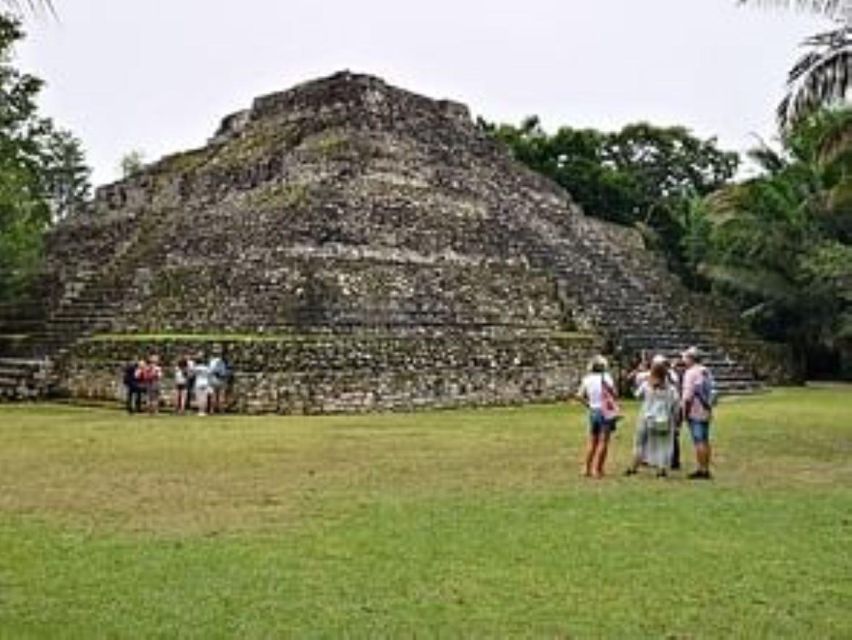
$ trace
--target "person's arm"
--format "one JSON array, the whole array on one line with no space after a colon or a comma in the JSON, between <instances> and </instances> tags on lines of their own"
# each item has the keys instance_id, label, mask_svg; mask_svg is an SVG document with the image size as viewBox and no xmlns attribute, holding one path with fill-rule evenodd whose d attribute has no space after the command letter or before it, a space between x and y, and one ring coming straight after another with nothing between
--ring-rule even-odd
<instances>
[{"instance_id":1,"label":"person's arm","mask_svg":"<svg viewBox=\"0 0 852 640\"><path fill-rule=\"evenodd\" d=\"M694 379L694 375L691 369L684 373L681 403L685 417L689 413L689 409L694 399L695 388Z\"/></svg>"},{"instance_id":2,"label":"person's arm","mask_svg":"<svg viewBox=\"0 0 852 640\"><path fill-rule=\"evenodd\" d=\"M588 397L586 387L585 380L583 380L577 390L575 394L575 398L581 403L588 408L589 404L588 401Z\"/></svg>"}]
</instances>

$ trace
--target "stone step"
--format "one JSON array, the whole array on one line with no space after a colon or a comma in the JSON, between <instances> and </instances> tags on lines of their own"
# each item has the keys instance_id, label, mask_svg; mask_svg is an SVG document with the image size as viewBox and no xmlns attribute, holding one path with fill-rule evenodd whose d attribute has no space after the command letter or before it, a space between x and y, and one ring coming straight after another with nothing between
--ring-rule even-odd
<instances>
[{"instance_id":1,"label":"stone step","mask_svg":"<svg viewBox=\"0 0 852 640\"><path fill-rule=\"evenodd\" d=\"M33 399L47 394L49 387L46 374L46 361L40 360L2 357L0 361L0 396L10 400Z\"/></svg>"},{"instance_id":2,"label":"stone step","mask_svg":"<svg viewBox=\"0 0 852 640\"><path fill-rule=\"evenodd\" d=\"M741 366L727 354L717 341L722 331L711 332L692 326L693 298L686 294L677 296L676 281L661 272L656 276L662 262L653 257L619 250L617 243L600 227L577 220L574 237L562 236L555 225L551 228L543 226L522 235L521 243L531 256L531 261L543 269L553 272L560 281L571 283L578 272L596 273L602 286L572 293L583 309L583 313L618 345L623 354L643 350L662 353L668 357L677 355L689 346L697 346L705 353L705 360L717 377L717 385L727 393L750 392L761 387L748 368Z\"/></svg>"}]
</instances>

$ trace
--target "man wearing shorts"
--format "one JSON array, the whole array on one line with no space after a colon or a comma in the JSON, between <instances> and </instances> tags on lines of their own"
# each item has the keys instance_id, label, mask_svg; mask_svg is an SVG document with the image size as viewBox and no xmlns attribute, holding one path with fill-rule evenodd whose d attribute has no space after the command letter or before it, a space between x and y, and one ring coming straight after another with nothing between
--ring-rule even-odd
<instances>
[{"instance_id":1,"label":"man wearing shorts","mask_svg":"<svg viewBox=\"0 0 852 640\"><path fill-rule=\"evenodd\" d=\"M697 469L687 476L691 479L710 479L711 446L709 436L712 417L712 400L701 391L705 386L705 378L711 374L701 363L700 353L696 347L691 347L681 354L686 367L683 377L682 400L683 414L688 424L695 450L697 465Z\"/></svg>"}]
</instances>

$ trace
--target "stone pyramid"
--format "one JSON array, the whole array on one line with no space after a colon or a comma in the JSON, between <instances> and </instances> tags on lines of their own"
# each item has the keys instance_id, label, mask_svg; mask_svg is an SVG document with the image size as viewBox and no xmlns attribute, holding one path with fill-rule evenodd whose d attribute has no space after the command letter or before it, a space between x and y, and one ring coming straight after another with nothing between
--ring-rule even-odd
<instances>
[{"instance_id":1,"label":"stone pyramid","mask_svg":"<svg viewBox=\"0 0 852 640\"><path fill-rule=\"evenodd\" d=\"M120 393L120 364L153 350L170 363L183 354L224 348L237 373L232 397L238 410L308 413L509 403L561 399L572 391L589 356L603 349L622 367L642 348L671 354L695 343L705 350L720 382L730 391L748 391L786 376L784 350L755 340L720 303L687 292L633 231L586 217L561 188L516 163L506 149L479 130L462 104L430 99L390 86L377 78L345 72L256 99L250 109L226 117L206 147L164 158L125 180L99 189L89 208L59 225L49 237L46 266L27 300L0 310L0 387L10 397L62 392L77 398L110 398Z\"/></svg>"}]
</instances>

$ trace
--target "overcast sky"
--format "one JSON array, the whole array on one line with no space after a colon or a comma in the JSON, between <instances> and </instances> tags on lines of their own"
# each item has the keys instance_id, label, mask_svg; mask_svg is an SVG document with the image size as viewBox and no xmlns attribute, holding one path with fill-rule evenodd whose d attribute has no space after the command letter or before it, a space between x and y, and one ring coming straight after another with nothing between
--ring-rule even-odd
<instances>
[{"instance_id":1,"label":"overcast sky","mask_svg":"<svg viewBox=\"0 0 852 640\"><path fill-rule=\"evenodd\" d=\"M785 75L804 36L830 25L826 20L802 13L737 7L734 0L491 0L487 1L433 0L421 2L381 0L249 0L213 3L208 0L149 0L145 2L106 0L54 0L59 19L27 18L28 39L18 50L18 64L48 82L41 100L42 111L82 138L98 185L118 178L120 157L132 149L144 150L147 159L203 145L225 114L247 107L254 97L343 69L374 74L402 87L437 98L450 98L467 103L474 113L492 120L516 122L528 114L539 114L548 130L563 124L611 129L636 120L686 125L702 136L717 135L724 147L741 151L754 144L753 134L774 136L773 111L782 94Z\"/></svg>"}]
</instances>

